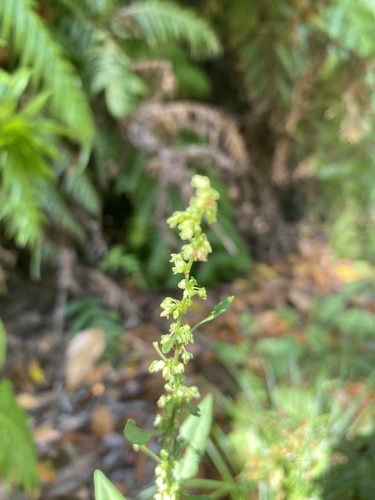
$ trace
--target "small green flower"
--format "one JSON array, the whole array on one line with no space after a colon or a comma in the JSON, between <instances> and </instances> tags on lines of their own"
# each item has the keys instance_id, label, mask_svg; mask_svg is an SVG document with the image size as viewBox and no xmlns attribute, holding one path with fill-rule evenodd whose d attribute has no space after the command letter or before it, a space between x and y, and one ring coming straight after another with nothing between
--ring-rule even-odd
<instances>
[{"instance_id":1,"label":"small green flower","mask_svg":"<svg viewBox=\"0 0 375 500\"><path fill-rule=\"evenodd\" d=\"M179 273L185 274L189 273L190 269L189 262L185 261L182 256L181 254L172 254L171 257L172 257L170 261L171 262L176 265L172 269L173 273L176 274L181 274Z\"/></svg>"},{"instance_id":2,"label":"small green flower","mask_svg":"<svg viewBox=\"0 0 375 500\"><path fill-rule=\"evenodd\" d=\"M168 320L171 314L175 320L176 319L177 319L181 305L180 301L176 299L173 299L169 297L166 297L162 302L160 306L163 310L163 311L160 315L161 317L165 316Z\"/></svg>"}]
</instances>

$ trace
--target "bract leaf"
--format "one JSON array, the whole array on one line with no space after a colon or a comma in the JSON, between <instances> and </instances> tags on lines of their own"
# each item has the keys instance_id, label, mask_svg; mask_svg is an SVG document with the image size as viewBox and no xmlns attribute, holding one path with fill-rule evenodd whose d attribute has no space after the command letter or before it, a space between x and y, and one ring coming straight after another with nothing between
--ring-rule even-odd
<instances>
[{"instance_id":1,"label":"bract leaf","mask_svg":"<svg viewBox=\"0 0 375 500\"><path fill-rule=\"evenodd\" d=\"M124 434L127 440L132 444L141 445L145 445L149 440L152 436L158 433L156 430L149 430L147 431L138 427L134 419L128 419L124 430Z\"/></svg>"},{"instance_id":2,"label":"bract leaf","mask_svg":"<svg viewBox=\"0 0 375 500\"><path fill-rule=\"evenodd\" d=\"M210 321L227 310L234 298L234 296L229 296L216 305L211 313L204 319L191 328L191 332L195 331L198 327L207 322Z\"/></svg>"}]
</instances>

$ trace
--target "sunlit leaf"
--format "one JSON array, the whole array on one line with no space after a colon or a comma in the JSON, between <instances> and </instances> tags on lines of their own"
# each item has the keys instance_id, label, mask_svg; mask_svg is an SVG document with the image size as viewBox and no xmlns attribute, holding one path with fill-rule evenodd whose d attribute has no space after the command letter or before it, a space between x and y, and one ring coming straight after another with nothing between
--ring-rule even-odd
<instances>
[{"instance_id":1,"label":"sunlit leaf","mask_svg":"<svg viewBox=\"0 0 375 500\"><path fill-rule=\"evenodd\" d=\"M95 470L94 475L95 497L96 500L125 500L125 498L115 487L100 470Z\"/></svg>"},{"instance_id":2,"label":"sunlit leaf","mask_svg":"<svg viewBox=\"0 0 375 500\"><path fill-rule=\"evenodd\" d=\"M152 436L158 433L157 431L153 430L149 430L147 431L138 427L134 419L128 419L124 430L124 434L127 440L132 444L140 445L144 445L150 440Z\"/></svg>"}]
</instances>

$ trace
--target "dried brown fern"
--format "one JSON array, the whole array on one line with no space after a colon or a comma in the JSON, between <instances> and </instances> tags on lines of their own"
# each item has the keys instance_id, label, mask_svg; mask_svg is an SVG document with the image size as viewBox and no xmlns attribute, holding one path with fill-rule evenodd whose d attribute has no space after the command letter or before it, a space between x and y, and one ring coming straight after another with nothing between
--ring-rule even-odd
<instances>
[{"instance_id":1,"label":"dried brown fern","mask_svg":"<svg viewBox=\"0 0 375 500\"><path fill-rule=\"evenodd\" d=\"M154 221L163 230L162 222L167 211L167 193L169 186L177 187L187 201L191 196L189 180L193 170L208 164L215 166L219 176L228 184L228 192L236 208L237 227L246 239L260 248L254 248L257 256L265 260L275 260L289 250L291 240L286 225L280 216L280 210L271 190L263 178L263 174L253 163L249 155L249 149L235 120L226 114L212 107L192 102L162 102L169 95L164 91L152 93L151 97L144 102L127 122L122 123L130 142L139 150L149 154L151 158L145 168L158 184L158 191L154 213ZM293 99L295 105L282 126L290 133L307 111L305 107L305 98L310 92L310 77L313 70L310 68L307 75L296 83ZM290 154L289 135L285 132L287 139L285 145L282 137L278 146L273 163L276 177L288 162ZM169 72L170 66L149 66L139 67L139 74L145 76L164 71L164 79L170 78ZM200 139L184 146L177 142L186 130ZM232 244L219 234L220 239L231 254L236 254Z\"/></svg>"},{"instance_id":2,"label":"dried brown fern","mask_svg":"<svg viewBox=\"0 0 375 500\"><path fill-rule=\"evenodd\" d=\"M363 74L361 77L351 82L342 94L342 101L345 111L345 115L340 127L340 137L352 144L356 144L362 140L371 131L372 125L372 109L371 100L372 90L370 85L364 81Z\"/></svg>"},{"instance_id":3,"label":"dried brown fern","mask_svg":"<svg viewBox=\"0 0 375 500\"><path fill-rule=\"evenodd\" d=\"M290 162L293 149L293 137L296 129L300 121L307 116L311 108L313 93L319 71L325 59L325 53L318 53L308 65L302 75L295 83L292 90L290 106L289 110L282 124L278 128L280 137L276 143L271 163L271 178L275 185L283 189L289 186L293 178L292 173L288 166Z\"/></svg>"},{"instance_id":4,"label":"dried brown fern","mask_svg":"<svg viewBox=\"0 0 375 500\"><path fill-rule=\"evenodd\" d=\"M166 60L158 60L146 60L133 63L131 67L133 72L142 77L147 83L147 88L152 90L147 100L148 103L160 102L175 95L177 87L176 79L173 70L171 62Z\"/></svg>"},{"instance_id":5,"label":"dried brown fern","mask_svg":"<svg viewBox=\"0 0 375 500\"><path fill-rule=\"evenodd\" d=\"M143 151L157 153L163 148L174 148L173 143L181 131L188 129L207 140L209 146L200 150L196 148L190 150L186 148L186 158L191 154L196 157L200 151L206 156L213 156L212 160L219 159L219 167L231 165L238 173L244 170L248 160L245 144L233 120L223 113L204 105L188 102L171 102L169 103L147 103L140 108L131 121L129 128L129 136L133 144Z\"/></svg>"}]
</instances>

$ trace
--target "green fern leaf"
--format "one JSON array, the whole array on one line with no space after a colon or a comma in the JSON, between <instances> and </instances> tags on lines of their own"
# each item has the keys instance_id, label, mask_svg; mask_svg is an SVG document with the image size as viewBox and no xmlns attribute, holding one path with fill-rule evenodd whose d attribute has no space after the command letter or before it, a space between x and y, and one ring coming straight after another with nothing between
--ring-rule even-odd
<instances>
[{"instance_id":1,"label":"green fern leaf","mask_svg":"<svg viewBox=\"0 0 375 500\"><path fill-rule=\"evenodd\" d=\"M146 89L141 79L132 73L130 68L131 60L112 37L109 32L97 30L94 43L89 54L88 58L91 63L92 84L92 89L94 94L104 91L107 108L113 116L119 118L127 115L133 112L140 97L145 94Z\"/></svg>"},{"instance_id":2,"label":"green fern leaf","mask_svg":"<svg viewBox=\"0 0 375 500\"><path fill-rule=\"evenodd\" d=\"M64 183L63 187L66 194L74 201L94 216L99 216L100 212L100 200L99 195L88 176L86 171L82 171L78 168L74 168L64 176Z\"/></svg>"},{"instance_id":3,"label":"green fern leaf","mask_svg":"<svg viewBox=\"0 0 375 500\"><path fill-rule=\"evenodd\" d=\"M174 43L179 41L187 44L193 57L202 57L215 55L220 52L220 45L218 40L213 32L205 21L197 17L193 12L175 4L170 2L158 0L150 0L146 2L136 2L119 10L114 23L114 27L118 35L128 38L132 34L135 38L139 38L139 32L141 32L143 37L151 45L161 43Z\"/></svg>"},{"instance_id":4,"label":"green fern leaf","mask_svg":"<svg viewBox=\"0 0 375 500\"><path fill-rule=\"evenodd\" d=\"M320 24L329 36L337 40L340 45L356 52L365 57L373 56L375 49L373 39L373 29L375 18L375 2L372 0L363 0L358 2L353 10L353 4L348 0L340 0L340 2L335 2L326 9L324 11Z\"/></svg>"},{"instance_id":5,"label":"green fern leaf","mask_svg":"<svg viewBox=\"0 0 375 500\"><path fill-rule=\"evenodd\" d=\"M100 261L100 268L107 272L120 273L126 276L133 276L140 286L145 286L146 282L142 270L142 266L138 256L128 253L124 245L114 245L109 251L105 257Z\"/></svg>"},{"instance_id":6,"label":"green fern leaf","mask_svg":"<svg viewBox=\"0 0 375 500\"><path fill-rule=\"evenodd\" d=\"M145 158L143 154L139 152L134 152L131 157L128 164L125 169L120 172L116 179L114 190L117 195L124 193L130 193L134 194L137 190L142 182L143 182L144 176Z\"/></svg>"},{"instance_id":7,"label":"green fern leaf","mask_svg":"<svg viewBox=\"0 0 375 500\"><path fill-rule=\"evenodd\" d=\"M86 237L83 229L74 217L68 206L54 185L50 183L40 183L37 196L40 205L52 221L70 234L80 242L85 242Z\"/></svg>"},{"instance_id":8,"label":"green fern leaf","mask_svg":"<svg viewBox=\"0 0 375 500\"><path fill-rule=\"evenodd\" d=\"M95 27L88 14L89 10L82 3L78 3L73 0L55 0L56 4L53 8L53 22L56 27L59 38L63 41L64 45L74 61L81 61L86 55L91 43L92 31Z\"/></svg>"},{"instance_id":9,"label":"green fern leaf","mask_svg":"<svg viewBox=\"0 0 375 500\"><path fill-rule=\"evenodd\" d=\"M21 70L11 75L0 71L0 181L1 185L0 198L0 219L4 222L7 233L14 238L17 246L24 246L37 247L40 239L45 219L38 197L41 184L48 193L54 182L54 175L47 161L56 158L58 153L55 145L58 137L65 131L52 120L44 117L40 112L48 97L42 94L27 102L24 106L20 108L20 100L30 77L28 72Z\"/></svg>"},{"instance_id":10,"label":"green fern leaf","mask_svg":"<svg viewBox=\"0 0 375 500\"><path fill-rule=\"evenodd\" d=\"M174 73L178 83L179 93L184 97L202 98L208 96L211 90L210 82L207 76L202 69L189 63L190 62L181 60L174 62Z\"/></svg>"},{"instance_id":11,"label":"green fern leaf","mask_svg":"<svg viewBox=\"0 0 375 500\"><path fill-rule=\"evenodd\" d=\"M78 3L74 0L54 0L57 4L63 7L69 12L76 15L88 17L89 16L96 19L105 20L111 15L118 4L118 0L82 0Z\"/></svg>"},{"instance_id":12,"label":"green fern leaf","mask_svg":"<svg viewBox=\"0 0 375 500\"><path fill-rule=\"evenodd\" d=\"M0 5L0 36L8 41L13 55L19 58L20 65L24 67L32 66L32 81L36 88L40 85L51 93L50 106L55 115L70 127L73 138L86 145L92 144L94 132L94 124L87 98L84 92L78 75L71 64L64 56L60 47L55 41L42 20L32 7L32 3L27 0L1 0Z\"/></svg>"},{"instance_id":13,"label":"green fern leaf","mask_svg":"<svg viewBox=\"0 0 375 500\"><path fill-rule=\"evenodd\" d=\"M128 236L130 246L136 249L138 249L149 241L149 236L156 200L157 190L150 180L144 179L144 183L140 185L138 190L134 217L131 219Z\"/></svg>"},{"instance_id":14,"label":"green fern leaf","mask_svg":"<svg viewBox=\"0 0 375 500\"><path fill-rule=\"evenodd\" d=\"M10 383L4 379L0 384L0 475L4 478L5 482L22 488L30 492L39 486L39 479L33 442L31 433L27 424L27 418L25 414L17 404L12 391Z\"/></svg>"}]
</instances>

